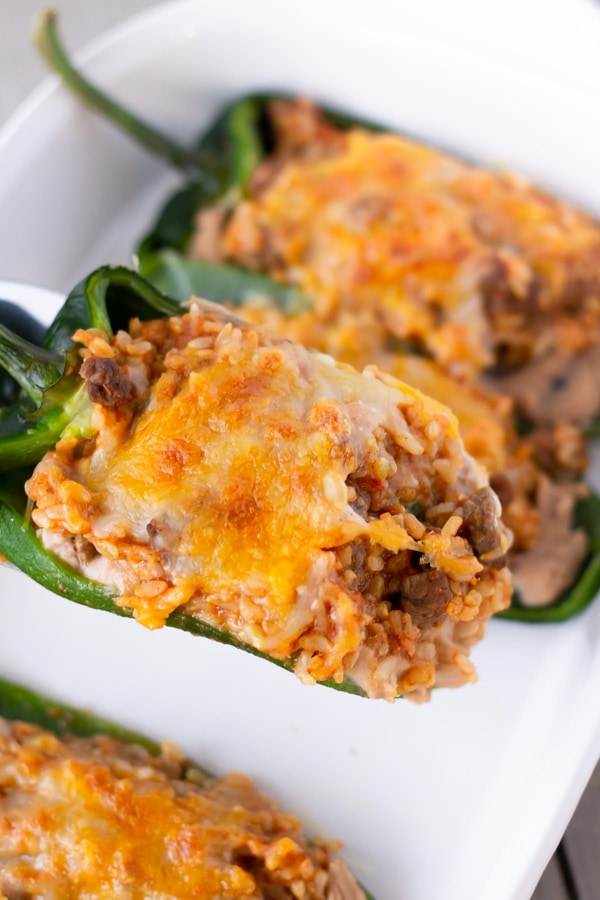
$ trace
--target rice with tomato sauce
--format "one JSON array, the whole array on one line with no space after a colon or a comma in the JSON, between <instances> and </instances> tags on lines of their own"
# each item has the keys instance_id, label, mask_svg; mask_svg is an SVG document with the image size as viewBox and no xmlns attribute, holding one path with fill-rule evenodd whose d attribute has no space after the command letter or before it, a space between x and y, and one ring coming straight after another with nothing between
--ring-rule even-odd
<instances>
[{"instance_id":1,"label":"rice with tomato sauce","mask_svg":"<svg viewBox=\"0 0 600 900\"><path fill-rule=\"evenodd\" d=\"M211 779L189 764L175 746L165 743L156 757L140 746L102 735L86 738L67 735L60 738L34 725L0 719L0 891L3 897L68 897L74 900L126 897L159 900L204 900L264 897L279 900L364 900L365 895L345 865L333 856L334 845L306 840L300 822L259 791L250 779L238 773Z\"/></svg>"},{"instance_id":2,"label":"rice with tomato sauce","mask_svg":"<svg viewBox=\"0 0 600 900\"><path fill-rule=\"evenodd\" d=\"M253 325L227 323L194 305L184 316L132 324L112 338L98 330L77 331L83 361L80 371L90 398L89 436L65 437L39 463L25 488L33 504L32 518L45 545L84 575L115 587L119 600L145 627L160 628L175 609L198 618L277 659L292 660L295 673L304 683L348 679L373 698L426 700L433 686L457 686L476 679L468 650L483 636L489 616L508 605L512 589L505 559L510 539L500 520L500 506L481 467L465 452L455 417L442 405L371 366L360 372Z\"/></svg>"}]
</instances>

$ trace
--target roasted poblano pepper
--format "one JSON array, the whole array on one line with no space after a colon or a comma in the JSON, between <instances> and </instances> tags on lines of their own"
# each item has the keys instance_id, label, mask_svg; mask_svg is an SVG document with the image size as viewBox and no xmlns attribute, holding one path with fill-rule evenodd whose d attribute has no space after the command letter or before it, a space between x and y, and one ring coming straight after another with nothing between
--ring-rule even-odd
<instances>
[{"instance_id":1,"label":"roasted poblano pepper","mask_svg":"<svg viewBox=\"0 0 600 900\"><path fill-rule=\"evenodd\" d=\"M50 11L42 18L37 36L37 45L47 62L82 101L116 124L136 141L181 170L185 178L184 186L167 202L150 232L142 241L138 250L140 273L170 296L183 301L194 295L238 306L259 295L287 314L293 315L311 308L313 300L297 287L235 266L197 261L186 256L186 249L194 233L196 219L200 210L217 204L224 209L233 208L246 193L255 168L273 151L273 138L268 115L268 104L283 95L255 94L242 98L223 110L214 123L191 148L184 148L144 122L88 82L70 63L56 33L56 15ZM510 609L499 614L505 618L534 622L559 622L588 607L600 586L600 546L599 525L600 501L591 492L587 499L580 500L576 507L573 526L584 529L588 542L588 554L576 582L549 606L533 608L523 604L517 591ZM373 132L386 132L381 125L334 111L320 109L327 121L341 129L360 127ZM599 415L586 432L593 437L600 433Z\"/></svg>"},{"instance_id":2,"label":"roasted poblano pepper","mask_svg":"<svg viewBox=\"0 0 600 900\"><path fill-rule=\"evenodd\" d=\"M413 644L458 648L460 660L484 633L483 625L493 610L507 607L511 589L504 556L508 543L495 499L474 461L463 455L454 418L443 407L411 388L333 364L330 358L246 324L220 305L199 300L186 310L129 269L104 267L75 287L46 333L41 349L7 334L0 346L0 363L19 380L33 409L20 431L0 437L0 460L7 477L0 484L0 553L49 590L86 606L135 617L152 629L166 624L256 653L307 680L359 695L393 698L417 690L425 700L438 675L431 655L413 660L393 638L405 627ZM466 596L466 581L482 590L473 594L481 627L464 636L447 610ZM454 542L442 531L446 518L426 526L418 520L441 505L455 531L463 521L447 510L464 504L464 536ZM438 481L422 474L423 509L414 504L414 467L433 465L440 456L453 461ZM389 663L383 669L371 649L375 641ZM446 576L429 564L434 555L449 570ZM376 591L381 599L376 620L371 612ZM471 671L459 668L456 681L465 683ZM360 492L363 514L352 506ZM30 508L19 485L26 481ZM436 441L427 438L434 420ZM33 474L26 468L43 459ZM381 644L384 628L391 640Z\"/></svg>"},{"instance_id":3,"label":"roasted poblano pepper","mask_svg":"<svg viewBox=\"0 0 600 900\"><path fill-rule=\"evenodd\" d=\"M41 344L46 329L43 325L16 303L5 300L0 300L0 342L3 338L2 328L6 328L22 339L32 342L37 345ZM18 400L20 393L19 383L4 371L0 376L0 410L13 404Z\"/></svg>"},{"instance_id":4,"label":"roasted poblano pepper","mask_svg":"<svg viewBox=\"0 0 600 900\"><path fill-rule=\"evenodd\" d=\"M21 721L36 725L59 736L69 734L80 737L91 737L95 735L104 734L123 741L141 745L153 755L160 753L160 744L140 734L87 711L58 702L20 685L0 678L0 717L13 721Z\"/></svg>"},{"instance_id":5,"label":"roasted poblano pepper","mask_svg":"<svg viewBox=\"0 0 600 900\"><path fill-rule=\"evenodd\" d=\"M169 315L181 315L185 310L179 303L168 298L130 269L105 267L93 273L72 291L47 332L40 348L3 329L0 333L0 365L21 384L25 398L9 409L5 431L0 436L0 471L13 470L0 483L0 552L11 562L47 589L78 603L129 617L129 610L115 604L116 590L79 574L43 547L28 519L25 495L18 485L23 483L30 471L24 467L33 465L62 437L72 434L84 437L89 434L91 405L82 380L77 374L78 362L70 336L79 328L99 328L109 335L135 316L143 320ZM232 635L185 614L173 612L166 622L170 626L240 648L291 670L295 661L276 659L242 642ZM360 695L364 692L347 678L339 684L329 678L321 683L340 690ZM220 315L235 319L219 307L214 307ZM8 431L8 423L13 423L13 432Z\"/></svg>"},{"instance_id":6,"label":"roasted poblano pepper","mask_svg":"<svg viewBox=\"0 0 600 900\"><path fill-rule=\"evenodd\" d=\"M0 363L4 371L21 387L22 395L13 405L4 408L0 428L0 471L36 463L46 451L55 445L60 435L71 429L85 431L89 405L82 384L75 371L75 359L66 352L72 345L71 336L78 327L99 327L112 331L105 305L107 297L126 295L130 301L122 319L117 312L112 316L116 328L126 325L129 315L147 314L152 307L158 315L180 311L179 305L154 291L141 279L135 293L129 290L130 273L126 270L99 270L75 289L38 346L12 332L4 326L0 326ZM33 331L32 336L39 336L39 331Z\"/></svg>"},{"instance_id":7,"label":"roasted poblano pepper","mask_svg":"<svg viewBox=\"0 0 600 900\"><path fill-rule=\"evenodd\" d=\"M98 610L102 610L130 618L132 612L115 604L117 591L98 582L91 580L76 572L43 547L28 519L24 495L12 487L13 475L10 485L0 482L0 552L14 565L45 588L76 603ZM191 616L174 611L168 618L165 624L194 635L200 636L241 649L291 671L294 665L294 660L278 660L238 640L231 634L213 627ZM327 687L362 696L364 692L347 678L339 684L330 678L320 683Z\"/></svg>"},{"instance_id":8,"label":"roasted poblano pepper","mask_svg":"<svg viewBox=\"0 0 600 900\"><path fill-rule=\"evenodd\" d=\"M589 495L576 504L573 523L574 527L582 529L586 533L588 554L575 583L558 597L551 605L540 607L531 607L523 603L517 591L513 593L511 608L497 614L502 618L534 623L541 622L562 622L587 608L596 596L600 587L600 499L590 491Z\"/></svg>"},{"instance_id":9,"label":"roasted poblano pepper","mask_svg":"<svg viewBox=\"0 0 600 900\"><path fill-rule=\"evenodd\" d=\"M113 778L118 785L128 771L130 790L139 776L137 767L145 767L142 777L147 800L153 789L152 765L157 765L158 802L155 822L166 823L170 836L180 823L175 810L164 806L164 794L159 793L166 777L178 783L185 782L191 791L206 789L210 791L214 776L196 763L173 754L154 740L87 711L56 701L15 683L0 678L0 718L11 724L26 723L50 732L66 743L56 745L38 741L38 735L16 730L6 753L18 761L20 752L28 758L28 784L8 784L8 794L23 787L23 800L16 806L10 806L5 813L9 821L18 807L19 813L13 820L12 841L21 821L27 823L27 802L31 801L37 770L31 764L38 754L40 769L47 763L53 772L52 789L47 783L44 795L31 811L39 822L40 809L53 790L52 799L47 801L55 812L65 803L80 811L78 802L83 795L88 801L88 810L81 822L82 829L86 829L86 845L92 846L97 835L103 835L106 824L104 797L111 795L106 791ZM72 866L67 877L59 864L60 874L46 869L44 878L56 877L63 890L70 878L76 880L72 886L76 890L78 874L77 834L72 832L61 834L61 818L56 814L45 832L44 859L52 858L53 840L61 844L61 857L69 853L69 842L74 841ZM343 877L352 885L351 897L364 896L365 900L374 900L373 896L352 877L344 865L338 860L332 869L332 878ZM132 790L117 792L114 804L123 803L120 827L125 841L129 838L127 804L131 802ZM75 772L69 770L67 791L61 785L60 763L70 754L77 765ZM103 761L106 752L105 769L100 782L84 775L88 763L96 769ZM101 736L111 737L118 744L95 742L88 747L82 742L69 743L71 738L92 739ZM85 884L93 887L93 869L85 862ZM17 873L10 871L15 878L26 880L30 876L19 863ZM144 864L141 860L133 881L147 877ZM34 845L30 844L28 857L37 878ZM14 853L14 842L3 857L7 868ZM134 840L139 842L139 824L133 819ZM307 848L314 846L298 832L298 840ZM121 877L117 866L113 875L117 880ZM104 884L106 871L99 862ZM151 843L149 853L155 852L155 842ZM154 886L156 875L150 874ZM243 816L242 805L237 808ZM258 815L258 807L251 815ZM113 767L116 759L116 777ZM120 770L119 765L128 767Z\"/></svg>"},{"instance_id":10,"label":"roasted poblano pepper","mask_svg":"<svg viewBox=\"0 0 600 900\"><path fill-rule=\"evenodd\" d=\"M36 44L41 54L69 88L88 106L113 122L137 142L180 170L187 181L166 205L151 233L141 243L137 252L140 273L168 295L183 301L194 295L218 302L242 305L250 298L258 295L270 299L276 307L292 314L311 307L313 301L296 287L234 266L201 262L186 258L184 250L192 235L197 211L218 201L226 207L233 207L244 194L254 170L268 153L272 144L266 111L272 95L258 94L237 101L227 107L194 146L187 148L180 146L154 127L144 122L90 83L73 67L60 42L56 29L56 11L48 10L42 16L36 34ZM357 124L357 120L332 112L329 119L340 126ZM382 130L379 126L361 123L376 130Z\"/></svg>"}]
</instances>

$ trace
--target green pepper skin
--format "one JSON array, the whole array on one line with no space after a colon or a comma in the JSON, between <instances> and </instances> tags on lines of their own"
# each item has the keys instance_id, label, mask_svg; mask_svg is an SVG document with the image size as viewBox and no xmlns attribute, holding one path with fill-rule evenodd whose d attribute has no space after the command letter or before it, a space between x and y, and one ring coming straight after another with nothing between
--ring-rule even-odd
<instances>
[{"instance_id":1,"label":"green pepper skin","mask_svg":"<svg viewBox=\"0 0 600 900\"><path fill-rule=\"evenodd\" d=\"M192 260L171 249L164 249L145 256L142 268L144 277L166 294L183 302L193 296L205 298L220 304L227 304L234 307L242 307L254 298L266 298L287 315L294 315L310 309L312 304L308 297L299 289L290 284L276 282L268 277L233 266Z\"/></svg>"},{"instance_id":2,"label":"green pepper skin","mask_svg":"<svg viewBox=\"0 0 600 900\"><path fill-rule=\"evenodd\" d=\"M103 610L123 617L132 618L131 610L116 605L117 593L110 587L82 576L43 547L31 525L26 521L24 513L18 509L19 502L15 492L10 492L7 486L0 484L0 552L19 569L45 588L69 600L96 610ZM289 671L293 670L294 660L278 660L244 643L229 633L218 629L196 618L175 611L168 618L166 624L171 627L246 651ZM365 693L348 678L338 684L331 679L319 683L326 686L363 697Z\"/></svg>"},{"instance_id":3,"label":"green pepper skin","mask_svg":"<svg viewBox=\"0 0 600 900\"><path fill-rule=\"evenodd\" d=\"M43 454L54 445L70 418L70 412L56 402L41 420L39 411L45 403L45 399L55 388L65 400L64 386L70 379L63 370L65 358L60 355L39 347L13 335L7 328L0 326L0 366L20 385L21 394L11 406L3 408L0 413L0 472L19 466L35 463Z\"/></svg>"},{"instance_id":4,"label":"green pepper skin","mask_svg":"<svg viewBox=\"0 0 600 900\"><path fill-rule=\"evenodd\" d=\"M240 98L227 107L191 149L182 147L153 127L142 121L84 78L70 62L58 37L55 11L49 10L42 14L35 36L36 45L49 66L60 76L64 83L83 103L111 121L141 145L185 173L188 182L166 204L150 234L143 239L137 251L140 273L174 298L183 301L195 294L218 303L226 299L234 305L242 305L251 294L266 297L287 314L293 314L311 307L313 302L297 289L235 267L197 264L186 259L184 251L194 232L194 221L199 210L217 202L226 207L234 205L246 191L252 174L273 145L267 115L267 106L277 96L263 93ZM359 125L383 132L382 127L332 111L327 113L329 120L340 127Z\"/></svg>"},{"instance_id":5,"label":"green pepper skin","mask_svg":"<svg viewBox=\"0 0 600 900\"><path fill-rule=\"evenodd\" d=\"M13 333L26 340L40 347L46 331L46 327L22 307L14 302L0 299L0 323L7 328Z\"/></svg>"},{"instance_id":6,"label":"green pepper skin","mask_svg":"<svg viewBox=\"0 0 600 900\"><path fill-rule=\"evenodd\" d=\"M30 400L36 403L40 402L43 392L60 378L62 372L60 356L42 348L28 341L12 332L5 326L0 323L0 361L6 372L10 374Z\"/></svg>"},{"instance_id":7,"label":"green pepper skin","mask_svg":"<svg viewBox=\"0 0 600 900\"><path fill-rule=\"evenodd\" d=\"M0 437L13 435L26 430L28 417L39 402L43 391L61 375L61 359L40 349L46 330L45 326L15 303L0 299L0 363L2 367L0 374ZM0 470L2 465L0 452Z\"/></svg>"},{"instance_id":8,"label":"green pepper skin","mask_svg":"<svg viewBox=\"0 0 600 900\"><path fill-rule=\"evenodd\" d=\"M230 208L246 194L251 177L259 163L271 152L274 143L268 119L268 106L273 101L288 96L262 93L243 97L226 108L209 131L200 139L198 146L207 157L214 152L225 164L225 173L221 179L221 191L216 194L207 194L202 183L193 178L167 201L150 232L141 242L137 251L140 273L171 296L183 301L194 295L201 296L216 302L227 302L235 306L243 306L248 296L259 293L288 316L313 308L313 300L297 288L231 265L201 263L186 257L186 248L195 231L195 221L200 210L217 203L224 209ZM375 132L385 132L382 126L330 110L324 110L325 118L339 128L363 127Z\"/></svg>"},{"instance_id":9,"label":"green pepper skin","mask_svg":"<svg viewBox=\"0 0 600 900\"><path fill-rule=\"evenodd\" d=\"M160 744L144 736L83 710L57 702L17 684L0 678L0 716L6 719L34 724L59 736L70 734L81 737L90 737L101 734L105 734L126 742L139 744L144 747L153 755L158 755L161 749Z\"/></svg>"},{"instance_id":10,"label":"green pepper skin","mask_svg":"<svg viewBox=\"0 0 600 900\"><path fill-rule=\"evenodd\" d=\"M64 375L44 391L38 410L30 416L31 426L24 431L0 435L0 468L13 469L36 463L57 441L66 428L83 429L85 420L82 410L89 406L82 381L77 374L76 353L66 345L72 345L71 336L78 328L100 327L111 335L115 326L111 312L116 312L124 325L133 314L144 318L181 313L182 306L164 295L134 272L122 267L103 267L90 275L72 291L46 334L42 351L32 345L23 343L19 345L24 354L55 353L61 348L67 361ZM0 483L0 551L16 566L51 591L81 604L126 616L131 612L116 605L116 595L111 589L81 576L43 548L20 508L25 500ZM525 621L561 621L584 609L592 600L600 584L600 500L592 495L578 505L576 523L585 529L588 536L590 558L579 580L552 606L539 609L525 608L515 596L514 606L502 616ZM168 618L167 625L243 649L289 670L293 669L294 660L277 660L194 618L175 612ZM331 679L322 683L330 687L359 695L364 693L348 678L339 685Z\"/></svg>"},{"instance_id":11,"label":"green pepper skin","mask_svg":"<svg viewBox=\"0 0 600 900\"><path fill-rule=\"evenodd\" d=\"M181 305L170 299L130 270L123 267L104 267L93 273L74 288L46 334L40 348L0 326L0 366L20 384L25 396L12 406L4 409L0 418L0 473L15 467L35 464L56 442L77 416L89 408L83 384L77 375L79 361L76 354L69 352L73 345L71 337L78 328L101 328L111 335L115 329L127 326L131 317L151 318L155 316L181 314Z\"/></svg>"},{"instance_id":12,"label":"green pepper skin","mask_svg":"<svg viewBox=\"0 0 600 900\"><path fill-rule=\"evenodd\" d=\"M142 241L138 253L141 274L170 296L183 301L194 295L221 303L227 300L231 305L242 306L249 296L258 293L289 315L311 308L312 300L297 289L232 266L199 263L186 257L185 250L194 232L196 216L201 209L217 202L227 205L243 196L256 166L272 149L273 143L267 116L267 105L275 99L284 99L286 95L256 93L236 101L225 109L196 145L199 156L199 170L191 172L187 166L188 182L167 202L150 232ZM581 524L588 536L590 555L577 582L549 607L534 609L524 607L516 591L511 609L500 614L505 618L527 621L561 621L584 609L591 601L600 584L600 545L596 544L591 518L585 515ZM50 17L40 31L44 45L57 48L56 54L44 52L47 61L79 96L121 127L123 115L135 121L130 112L113 115L112 106L93 104L93 97L101 93L83 79L70 64L56 37L54 17ZM329 109L321 109L328 122L341 129L360 127L378 133L388 131L382 125ZM587 429L588 436L600 436L600 413ZM128 128L137 140L154 152L162 151ZM207 186L207 173L218 173ZM168 161L173 162L168 153L161 153ZM43 39L44 29L51 33Z\"/></svg>"},{"instance_id":13,"label":"green pepper skin","mask_svg":"<svg viewBox=\"0 0 600 900\"><path fill-rule=\"evenodd\" d=\"M156 316L179 315L184 311L181 304L164 295L132 270L121 266L105 266L96 270L83 280L71 291L47 332L43 343L44 349L63 354L73 346L72 336L77 329L100 328L111 337L118 328L127 328L131 318L136 317L147 320Z\"/></svg>"},{"instance_id":14,"label":"green pepper skin","mask_svg":"<svg viewBox=\"0 0 600 900\"><path fill-rule=\"evenodd\" d=\"M116 125L137 143L190 176L208 192L223 192L235 187L245 187L260 161L269 149L267 107L271 100L292 95L259 93L246 96L229 105L196 144L186 148L155 127L145 122L86 79L71 62L58 35L56 9L46 9L40 16L34 34L34 42L40 54L51 69L59 76L66 87L85 105ZM383 126L336 111L327 111L326 116L331 123L340 128L361 127L382 132L386 130Z\"/></svg>"},{"instance_id":15,"label":"green pepper skin","mask_svg":"<svg viewBox=\"0 0 600 900\"><path fill-rule=\"evenodd\" d=\"M585 433L588 438L596 438L600 437L600 414L598 417L592 421L589 425L585 430Z\"/></svg>"},{"instance_id":16,"label":"green pepper skin","mask_svg":"<svg viewBox=\"0 0 600 900\"><path fill-rule=\"evenodd\" d=\"M72 343L70 335L79 328L100 327L109 334L135 314L147 319L184 312L181 305L165 296L134 272L122 267L104 267L95 271L72 291L46 334L44 353L62 348L67 362L65 374L44 392L38 410L29 417L33 424L30 429L0 437L0 466L13 469L9 480L0 481L0 552L12 563L46 588L77 603L123 616L131 616L131 611L115 604L116 594L111 588L88 579L76 572L44 548L26 519L23 494L13 488L18 474L17 483L23 484L28 474L16 471L23 466L37 462L68 428L71 433L85 435L86 413L91 407L82 381L77 374L78 359L75 350L63 348ZM167 621L169 626L239 648L288 670L294 667L294 659L278 660L240 641L232 635L179 612L173 612ZM365 693L347 678L339 684L330 679L321 684L361 696ZM28 344L22 352L31 354L40 350ZM215 307L219 314L230 319L225 310Z\"/></svg>"},{"instance_id":17,"label":"green pepper skin","mask_svg":"<svg viewBox=\"0 0 600 900\"><path fill-rule=\"evenodd\" d=\"M252 174L269 149L266 121L266 110L269 99L266 95L253 95L237 101L225 109L198 144L204 155L213 158L212 169L222 166L218 190L210 192L205 189L203 180L192 179L169 199L151 231L141 242L136 252L140 274L170 296L182 302L195 295L219 303L227 302L234 306L243 306L251 297L262 296L289 316L312 308L312 300L298 288L236 266L201 262L187 258L185 250L194 233L196 216L200 210L217 203L224 209L232 208L246 192Z\"/></svg>"},{"instance_id":18,"label":"green pepper skin","mask_svg":"<svg viewBox=\"0 0 600 900\"><path fill-rule=\"evenodd\" d=\"M97 735L107 735L123 742L136 744L145 748L151 755L158 756L161 751L161 744L147 737L88 711L58 702L16 683L0 678L0 717L12 721L19 721L32 724L51 732L59 737L70 735L85 738L93 737ZM214 776L207 770L196 763L188 760L184 779L199 785ZM375 900L374 896L358 882L366 900Z\"/></svg>"},{"instance_id":19,"label":"green pepper skin","mask_svg":"<svg viewBox=\"0 0 600 900\"><path fill-rule=\"evenodd\" d=\"M534 608L523 604L517 591L513 592L512 607L496 615L500 618L524 622L537 623L543 622L552 623L562 622L585 610L595 598L600 588L600 498L590 491L589 495L577 503L574 514L573 525L584 530L588 541L588 555L577 578L576 582L549 606Z\"/></svg>"},{"instance_id":20,"label":"green pepper skin","mask_svg":"<svg viewBox=\"0 0 600 900\"><path fill-rule=\"evenodd\" d=\"M69 88L83 103L115 123L135 140L183 171L193 171L206 180L207 186L214 186L215 180L210 168L210 164L196 148L184 148L156 129L132 115L120 105L92 85L71 65L60 42L56 29L57 14L54 9L46 9L40 16L34 35L34 42L41 55Z\"/></svg>"},{"instance_id":21,"label":"green pepper skin","mask_svg":"<svg viewBox=\"0 0 600 900\"><path fill-rule=\"evenodd\" d=\"M10 330L12 334L37 346L41 345L46 329L41 323L17 304L6 300L0 300L0 326ZM11 406L19 400L21 391L18 381L7 373L1 373L0 378L0 408Z\"/></svg>"}]
</instances>

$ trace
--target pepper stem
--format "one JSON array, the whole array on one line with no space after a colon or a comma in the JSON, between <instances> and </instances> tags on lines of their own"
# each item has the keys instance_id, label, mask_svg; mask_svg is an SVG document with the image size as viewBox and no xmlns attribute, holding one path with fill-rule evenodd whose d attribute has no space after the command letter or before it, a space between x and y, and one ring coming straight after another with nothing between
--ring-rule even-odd
<instances>
[{"instance_id":1,"label":"pepper stem","mask_svg":"<svg viewBox=\"0 0 600 900\"><path fill-rule=\"evenodd\" d=\"M211 161L199 149L183 147L155 128L139 118L92 84L72 65L65 51L57 32L57 11L51 8L42 12L33 36L34 44L51 69L57 74L68 88L89 107L115 123L136 141L177 168L193 173L197 179L205 180L214 188L214 179L210 170Z\"/></svg>"}]
</instances>

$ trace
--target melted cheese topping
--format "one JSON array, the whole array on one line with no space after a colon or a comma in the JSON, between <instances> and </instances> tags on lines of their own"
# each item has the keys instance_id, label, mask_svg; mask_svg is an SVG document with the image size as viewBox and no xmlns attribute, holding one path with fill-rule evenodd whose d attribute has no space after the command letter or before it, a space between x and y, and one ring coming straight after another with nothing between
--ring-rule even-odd
<instances>
[{"instance_id":1,"label":"melted cheese topping","mask_svg":"<svg viewBox=\"0 0 600 900\"><path fill-rule=\"evenodd\" d=\"M119 371L123 383L132 370L141 386L139 361L146 353L146 389L122 404L95 402L92 420L96 433L87 443L65 438L38 466L26 489L36 504L32 514L47 546L91 577L115 585L120 599L146 627L161 627L172 610L182 610L277 658L294 659L296 673L308 682L349 675L372 640L364 686L370 695L394 697L403 690L404 673L415 668L419 639L449 640L438 625L446 611L454 623L486 617L508 602L510 590L505 568L489 568L462 533L463 505L472 493L488 506L486 525L496 556L501 558L509 542L498 520L499 509L479 495L488 490L483 472L465 455L454 416L445 407L373 368L361 373L252 326L233 327L204 318L195 307L186 317L136 326L140 336L120 334L111 344L95 332L77 332L87 358L82 371ZM401 607L403 578L417 574L407 587L418 599L428 596L431 610L418 630ZM421 680L429 686L435 680L434 654L428 649ZM408 509L414 503L428 523L424 524ZM392 660L380 670L381 653ZM393 594L384 606L377 601Z\"/></svg>"},{"instance_id":2,"label":"melted cheese topping","mask_svg":"<svg viewBox=\"0 0 600 900\"><path fill-rule=\"evenodd\" d=\"M246 313L277 332L361 368L370 362L450 406L458 418L466 448L503 487L504 516L519 552L536 543L542 515L537 498L545 474L559 482L579 478L587 465L583 436L570 429L539 436L543 446L555 446L553 454L539 454L535 437L516 434L511 396L537 422L588 421L595 413L599 400L588 376L594 365L581 348L600 339L600 231L596 222L517 177L470 166L435 149L389 134L369 134L361 130L339 131L327 125L309 103L274 103L271 112L280 143L277 154L259 169L253 197L239 204L209 247L202 239L205 215L198 218L199 238L190 246L190 255L206 252L300 285L316 303L313 309L291 317L255 300ZM480 368L499 362L517 366L512 377L482 381ZM570 390L556 390L562 375Z\"/></svg>"},{"instance_id":3,"label":"melted cheese topping","mask_svg":"<svg viewBox=\"0 0 600 900\"><path fill-rule=\"evenodd\" d=\"M328 851L316 845L309 848L296 819L281 812L247 777L234 774L199 785L185 778L181 757L174 756L172 750L155 759L141 749L105 737L61 740L30 725L0 722L0 889L7 897L28 896L82 900L122 897L131 900L188 900L257 898L270 889L283 898L297 897L301 885L303 897L324 900L328 895ZM346 869L352 890L345 896L354 898L363 896Z\"/></svg>"},{"instance_id":4,"label":"melted cheese topping","mask_svg":"<svg viewBox=\"0 0 600 900\"><path fill-rule=\"evenodd\" d=\"M292 641L312 618L309 593L305 603L299 602L298 588L309 581L320 552L377 529L377 523L364 521L348 504L346 477L365 461L374 431L383 426L409 455L421 457L425 447L400 414L401 405L420 407L425 403L413 389L383 384L290 345L259 347L255 334L228 329L220 334L215 354L176 385L169 370L156 384L146 409L137 417L131 432L110 456L98 452L90 459L85 486L98 498L96 536L101 540L118 538L126 520L128 535L145 542L149 521L159 529L163 548L177 550L167 568L177 583L176 606L196 595L210 595L212 604L226 610L234 605L228 619L237 618L240 593L269 610L261 634L255 634L262 648L288 656ZM395 546L417 548L406 533L389 521L379 540ZM168 610L138 603L134 604L144 625L161 626ZM429 412L436 414L446 437L457 439L457 425L449 413L431 402ZM184 349L189 369L196 364L194 346ZM332 566L320 564L321 577L335 578ZM456 471L463 462L456 457Z\"/></svg>"},{"instance_id":5,"label":"melted cheese topping","mask_svg":"<svg viewBox=\"0 0 600 900\"><path fill-rule=\"evenodd\" d=\"M447 316L459 315L472 291L477 272L467 269L458 281L454 279L457 261L474 259L475 239L450 212L454 204L442 193L432 193L426 189L427 168L421 165L419 149L390 135L373 137L361 132L350 132L343 153L289 163L266 194L237 208L224 236L224 254L234 260L268 252L263 243L269 241L270 256L278 261L271 272L296 282L317 302L317 316L326 319L341 305L376 301L379 315L388 318L392 332L405 337L417 337L429 344L437 334L435 305L442 304ZM468 326L455 324L451 344L455 354L481 359L486 353L483 324L476 309L472 309ZM377 344L377 334L368 334L364 339Z\"/></svg>"},{"instance_id":6,"label":"melted cheese topping","mask_svg":"<svg viewBox=\"0 0 600 900\"><path fill-rule=\"evenodd\" d=\"M226 259L261 270L302 287L316 302L316 313L298 317L295 338L360 366L377 360L390 335L415 342L455 374L467 375L496 362L496 349L508 347L519 358L547 350L548 342L575 352L597 339L600 307L600 230L590 218L551 198L512 175L502 175L469 166L444 153L391 134L371 134L358 129L337 133L333 148L308 145L300 155L282 158L265 176L255 196L239 205L226 225L218 252ZM328 336L326 325L335 326L336 335Z\"/></svg>"}]
</instances>

